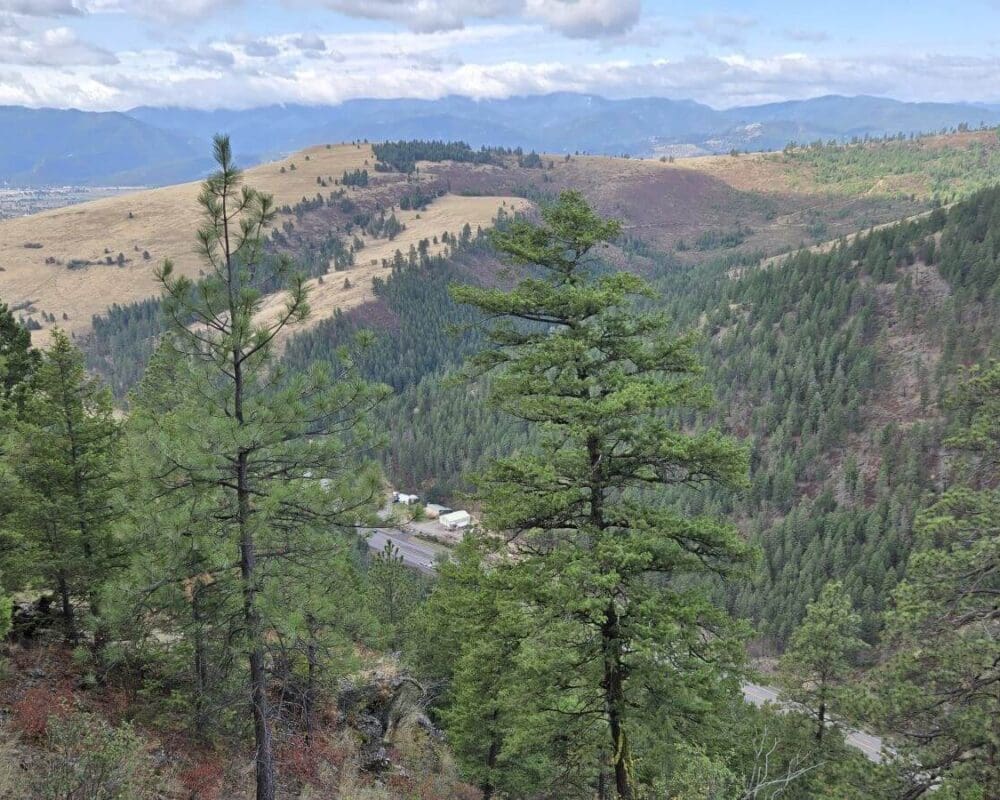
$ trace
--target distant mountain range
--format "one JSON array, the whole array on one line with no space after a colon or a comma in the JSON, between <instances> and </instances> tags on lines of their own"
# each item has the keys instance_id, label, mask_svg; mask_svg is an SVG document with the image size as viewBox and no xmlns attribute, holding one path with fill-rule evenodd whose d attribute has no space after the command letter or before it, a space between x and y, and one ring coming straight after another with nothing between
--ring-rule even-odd
<instances>
[{"instance_id":1,"label":"distant mountain range","mask_svg":"<svg viewBox=\"0 0 1000 800\"><path fill-rule=\"evenodd\" d=\"M479 101L455 95L438 100L355 100L332 106L282 105L240 110L203 111L183 108L138 107L122 114L0 106L0 183L14 186L79 185L161 185L201 177L209 167L208 143L214 132L229 132L243 164L253 164L312 144L358 139L434 138L558 153L583 151L601 154L686 154L779 149L790 141L845 140L855 137L934 132L960 125L1000 125L1000 106L948 103L908 103L884 98L828 96L805 100L717 110L693 101L652 98L613 100L592 95L561 93Z\"/></svg>"}]
</instances>

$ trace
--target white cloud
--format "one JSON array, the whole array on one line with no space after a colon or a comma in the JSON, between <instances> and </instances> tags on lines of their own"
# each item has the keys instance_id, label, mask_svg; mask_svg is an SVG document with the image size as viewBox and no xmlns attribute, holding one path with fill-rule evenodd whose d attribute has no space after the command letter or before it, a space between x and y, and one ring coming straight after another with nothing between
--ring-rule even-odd
<instances>
[{"instance_id":1,"label":"white cloud","mask_svg":"<svg viewBox=\"0 0 1000 800\"><path fill-rule=\"evenodd\" d=\"M243 49L246 55L253 58L271 58L278 55L279 49L274 45L269 42L262 40L253 40L243 44Z\"/></svg>"},{"instance_id":2,"label":"white cloud","mask_svg":"<svg viewBox=\"0 0 1000 800\"><path fill-rule=\"evenodd\" d=\"M719 107L835 93L846 94L872 93L908 99L958 100L965 96L996 102L1000 96L982 97L982 86L1000 86L1000 58L949 57L945 56L829 59L790 54L764 58L703 56L645 61L610 59L570 65L553 59L534 64L510 59L491 64L467 63L448 57L445 43L465 39L474 41L478 28L432 35L378 34L327 37L327 49L341 58L307 58L280 38L273 41L282 53L266 70L221 45L205 46L180 56L167 51L121 54L121 65L89 69L87 75L74 76L36 66L19 68L17 85L0 75L0 95L6 102L45 103L98 109L125 108L141 104L171 104L205 108L242 107L279 102L334 103L359 97L436 99L452 93L490 99L556 91L575 91L616 97L650 95L695 99ZM220 73L236 73L232 79L220 80ZM385 59L381 54L394 51L395 59Z\"/></svg>"},{"instance_id":3,"label":"white cloud","mask_svg":"<svg viewBox=\"0 0 1000 800\"><path fill-rule=\"evenodd\" d=\"M544 21L551 29L568 36L578 38L591 38L619 34L631 29L639 20L641 11L641 0L527 0L525 12L528 17Z\"/></svg>"},{"instance_id":4,"label":"white cloud","mask_svg":"<svg viewBox=\"0 0 1000 800\"><path fill-rule=\"evenodd\" d=\"M54 66L52 67L111 65L118 63L118 59L113 53L80 40L73 31L65 27L46 29L37 35L29 35L22 31L15 31L8 33L0 33L0 63L9 65Z\"/></svg>"},{"instance_id":5,"label":"white cloud","mask_svg":"<svg viewBox=\"0 0 1000 800\"><path fill-rule=\"evenodd\" d=\"M326 44L324 39L316 33L305 33L290 40L291 45L300 50L307 51L321 52L326 50Z\"/></svg>"},{"instance_id":6,"label":"white cloud","mask_svg":"<svg viewBox=\"0 0 1000 800\"><path fill-rule=\"evenodd\" d=\"M118 13L163 23L198 20L224 9L242 5L243 0L73 0L73 2L86 2L85 11L92 13ZM43 0L47 2L57 2L60 0ZM22 0L27 3L34 0Z\"/></svg>"},{"instance_id":7,"label":"white cloud","mask_svg":"<svg viewBox=\"0 0 1000 800\"><path fill-rule=\"evenodd\" d=\"M617 97L645 95L695 99L718 107L813 96L826 93L887 95L903 99L1000 101L1000 56L907 55L902 47L891 53L828 57L792 53L756 55L720 43L721 54L701 53L706 36L720 42L750 30L757 21L746 17L704 17L693 21L646 18L626 33L609 33L628 24L639 3L570 0L426 0L432 11L448 5L460 12L518 7L518 16L462 26L429 32L396 31L335 33L320 28L260 37L222 28L214 39L184 42L188 28L151 25L152 31L182 31L164 44L137 46L113 54L80 40L67 26L38 30L45 20L0 15L0 102L121 110L144 103L202 107L242 107L279 102L334 103L361 97L434 99L452 93L484 98L556 91L576 91ZM89 0L88 8L122 6L152 5L152 0ZM599 49L570 37L603 35ZM384 8L413 7L402 0L373 0ZM180 0L187 14L196 12L202 0ZM560 27L565 37L547 35L546 27ZM678 50L677 56L660 57L667 50Z\"/></svg>"},{"instance_id":8,"label":"white cloud","mask_svg":"<svg viewBox=\"0 0 1000 800\"><path fill-rule=\"evenodd\" d=\"M334 10L354 17L393 21L419 32L434 32L462 28L467 21L478 19L519 18L541 21L552 30L574 38L588 38L620 33L632 27L639 19L642 0L325 0L326 5Z\"/></svg>"},{"instance_id":9,"label":"white cloud","mask_svg":"<svg viewBox=\"0 0 1000 800\"><path fill-rule=\"evenodd\" d=\"M176 58L176 65L183 67L199 67L214 70L230 68L236 64L236 58L231 51L216 45L204 44L199 46L178 48L174 51Z\"/></svg>"},{"instance_id":10,"label":"white cloud","mask_svg":"<svg viewBox=\"0 0 1000 800\"><path fill-rule=\"evenodd\" d=\"M24 35L25 29L11 16L0 14L0 36Z\"/></svg>"},{"instance_id":11,"label":"white cloud","mask_svg":"<svg viewBox=\"0 0 1000 800\"><path fill-rule=\"evenodd\" d=\"M85 10L80 0L0 0L0 12L6 12L26 16L40 17L73 16L82 14Z\"/></svg>"},{"instance_id":12,"label":"white cloud","mask_svg":"<svg viewBox=\"0 0 1000 800\"><path fill-rule=\"evenodd\" d=\"M354 17L397 22L417 32L434 32L458 29L463 27L467 19L483 19L518 13L523 5L523 0L325 0L326 6L337 12Z\"/></svg>"}]
</instances>

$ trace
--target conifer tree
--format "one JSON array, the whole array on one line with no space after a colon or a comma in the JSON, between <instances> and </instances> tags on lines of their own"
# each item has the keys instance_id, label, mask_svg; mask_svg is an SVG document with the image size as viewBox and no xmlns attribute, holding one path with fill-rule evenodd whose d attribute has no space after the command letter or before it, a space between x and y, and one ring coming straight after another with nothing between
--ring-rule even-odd
<instances>
[{"instance_id":1,"label":"conifer tree","mask_svg":"<svg viewBox=\"0 0 1000 800\"><path fill-rule=\"evenodd\" d=\"M175 387L165 408L146 411L143 438L149 447L147 478L152 500L174 495L173 506L185 504L184 516L163 513L163 533L180 551L164 581L199 580L228 584L225 592L240 599L236 641L247 666L245 703L253 719L257 799L274 800L277 784L267 651L272 632L293 614L284 582L306 580L301 564L321 574L336 545L336 536L363 521L380 491L377 471L365 458L374 438L365 418L385 392L360 380L346 350L336 365L320 364L300 373L288 374L276 359L276 343L309 313L306 283L288 261L271 259L264 254L265 231L276 215L272 198L243 185L242 173L234 166L229 139L220 135L213 146L218 170L205 181L199 200L204 222L197 239L206 274L197 284L175 272L169 260L157 271L171 328L167 340L170 379ZM262 285L285 290L285 303L275 314L264 313ZM198 561L187 561L192 548ZM217 630L223 620L210 621Z\"/></svg>"},{"instance_id":2,"label":"conifer tree","mask_svg":"<svg viewBox=\"0 0 1000 800\"><path fill-rule=\"evenodd\" d=\"M387 642L392 649L398 649L402 641L404 622L419 600L419 588L417 576L406 565L402 556L391 540L387 541L383 549L371 557L367 574L368 594L368 601L376 617L384 628Z\"/></svg>"},{"instance_id":3,"label":"conifer tree","mask_svg":"<svg viewBox=\"0 0 1000 800\"><path fill-rule=\"evenodd\" d=\"M578 193L568 192L542 211L542 224L520 221L495 236L495 247L527 270L513 289L455 286L452 296L498 321L489 332L491 347L469 361L471 376L494 373L490 400L502 410L537 427L540 437L537 448L500 460L478 479L489 527L515 535L520 555L508 564L511 591L533 610L533 671L545 675L565 735L586 741L594 730L603 730L604 751L618 798L637 798L640 776L654 774L671 739L694 734L698 720L721 694L735 690L740 648L733 645L727 617L710 602L697 577L726 574L747 556L747 548L733 527L713 518L690 518L665 500L669 487L742 483L748 463L739 445L713 431L694 433L682 429L669 414L679 409L705 406L710 399L696 377L699 369L690 337L673 335L665 317L635 308L653 294L641 277L600 270L594 249L619 237L620 224L599 218Z\"/></svg>"},{"instance_id":4,"label":"conifer tree","mask_svg":"<svg viewBox=\"0 0 1000 800\"><path fill-rule=\"evenodd\" d=\"M103 644L103 624L100 620L100 592L103 585L121 564L123 556L112 527L118 511L115 500L120 438L109 391L97 380L85 374L83 356L58 329L25 389L22 409L15 424L8 452L13 477L10 524L20 535L24 569L57 591L67 640L76 644L80 638L77 604L86 601L98 648Z\"/></svg>"},{"instance_id":5,"label":"conifer tree","mask_svg":"<svg viewBox=\"0 0 1000 800\"><path fill-rule=\"evenodd\" d=\"M22 388L36 367L40 356L37 350L31 349L30 332L18 322L5 304L0 303L0 456L5 455L9 443L5 434L11 431L15 423L18 401L23 398ZM12 600L3 590L18 588L23 584L24 571L18 567L16 555L22 548L17 532L9 523L9 514L17 506L10 489L14 479L9 470L9 462L5 459L0 462L0 554L0 615L0 630L5 636L11 623Z\"/></svg>"},{"instance_id":6,"label":"conifer tree","mask_svg":"<svg viewBox=\"0 0 1000 800\"><path fill-rule=\"evenodd\" d=\"M840 582L829 582L816 599L808 604L805 619L791 636L789 647L782 660L783 678L788 688L790 698L805 707L816 718L815 740L821 742L829 720L829 708L851 667L851 656L865 646L858 636L862 619L853 609L850 597Z\"/></svg>"},{"instance_id":7,"label":"conifer tree","mask_svg":"<svg viewBox=\"0 0 1000 800\"><path fill-rule=\"evenodd\" d=\"M27 328L19 323L4 303L0 303L0 400L9 400L16 387L23 384L35 369L40 358L39 352L31 347L31 335Z\"/></svg>"},{"instance_id":8,"label":"conifer tree","mask_svg":"<svg viewBox=\"0 0 1000 800\"><path fill-rule=\"evenodd\" d=\"M919 546L910 557L906 580L897 587L889 616L888 637L893 656L883 668L880 681L883 721L908 744L901 763L910 780L906 797L917 797L943 787L957 796L1000 798L1000 521L1000 363L970 370L951 401L957 415L957 428L945 442L960 457L952 484L918 519Z\"/></svg>"}]
</instances>

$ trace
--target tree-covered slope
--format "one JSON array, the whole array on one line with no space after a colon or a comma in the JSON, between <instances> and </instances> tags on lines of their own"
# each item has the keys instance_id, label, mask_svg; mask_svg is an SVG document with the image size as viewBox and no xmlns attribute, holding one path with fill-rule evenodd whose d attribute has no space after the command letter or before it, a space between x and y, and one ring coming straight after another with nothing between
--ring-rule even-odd
<instances>
[{"instance_id":1,"label":"tree-covered slope","mask_svg":"<svg viewBox=\"0 0 1000 800\"><path fill-rule=\"evenodd\" d=\"M1000 237L1000 190L986 190L946 211L840 242L827 253L800 252L766 269L750 269L736 280L733 259L712 261L693 268L680 268L673 259L634 246L619 253L617 263L652 270L662 304L680 328L700 329L707 380L719 402L717 415L685 418L691 427L715 420L752 442L751 484L742 494L703 492L685 500L692 510L733 512L763 553L755 578L729 598L734 610L755 620L762 634L776 642L784 641L827 580L840 578L862 613L864 634L874 636L889 593L905 572L914 514L938 488L942 470L941 441L947 416L939 401L961 366L996 355ZM398 272L385 285L381 298L393 321L365 360L371 375L393 383L397 394L383 420L392 444L385 467L396 484L446 498L463 485L462 474L524 441L522 428L482 407L481 396L444 378L478 342L474 327L465 340L448 337L448 326L473 321L447 299L444 286L464 269L461 264ZM332 325L293 343L288 356L304 364L344 338Z\"/></svg>"}]
</instances>

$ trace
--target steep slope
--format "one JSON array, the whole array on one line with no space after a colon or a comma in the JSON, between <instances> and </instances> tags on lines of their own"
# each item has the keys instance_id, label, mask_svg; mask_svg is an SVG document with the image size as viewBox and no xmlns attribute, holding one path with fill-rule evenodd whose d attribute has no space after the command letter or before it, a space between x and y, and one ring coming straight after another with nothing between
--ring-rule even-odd
<instances>
[{"instance_id":1,"label":"steep slope","mask_svg":"<svg viewBox=\"0 0 1000 800\"><path fill-rule=\"evenodd\" d=\"M459 237L466 225L472 230L489 226L501 208L510 213L528 207L525 199L509 196L449 196L446 185L435 181L431 172L413 180L402 174L373 173L363 186L340 185L343 175L372 169L376 159L369 145L317 146L280 161L247 170L246 184L273 194L281 212L273 234L273 250L289 252L299 259L310 251L308 270L318 276L328 269L352 267L348 281L314 282L314 319L318 320L370 298L372 276L386 271L399 249L403 257L427 240L422 250L431 257L446 248L443 235ZM49 331L55 324L80 337L90 331L94 315L159 294L153 268L165 259L172 259L178 272L196 278L203 264L195 249L195 234L200 223L197 182L114 197L1 222L0 232L0 295L34 321L36 344L45 345ZM387 214L394 218L399 229L390 234L380 228Z\"/></svg>"},{"instance_id":2,"label":"steep slope","mask_svg":"<svg viewBox=\"0 0 1000 800\"><path fill-rule=\"evenodd\" d=\"M577 156L545 156L529 167L513 155L498 155L492 164L423 162L415 174L375 171L376 156L369 145L321 146L248 171L247 182L273 194L284 209L272 238L274 249L300 260L315 279L317 318L369 298L372 277L383 272L398 248L404 258L425 239L428 256L445 251L443 235L489 225L499 208L511 212L568 188L581 190L602 213L623 219L628 237L689 266L721 253L731 257L773 255L929 210L935 195L959 196L988 181L1000 166L1000 141L992 132L959 134L911 142L895 142L736 157L720 156L676 161ZM184 273L196 276L201 264L191 248L198 221L197 184L186 184L104 200L0 223L0 295L43 328L35 340L45 343L45 330L58 323L79 336L89 332L93 315L156 295L153 266L169 256ZM366 186L338 186L345 172L368 169ZM390 238L378 225L393 214L401 228ZM356 273L319 283L319 276L331 267Z\"/></svg>"},{"instance_id":3,"label":"steep slope","mask_svg":"<svg viewBox=\"0 0 1000 800\"><path fill-rule=\"evenodd\" d=\"M112 305L129 303L158 293L153 273L154 265L169 257L181 273L196 276L201 264L193 248L199 221L197 200L199 183L189 183L108 198L0 223L0 297L36 311L39 322L43 313L66 330L78 335L90 329L91 317ZM371 151L348 146L333 149L317 148L310 154L302 154L296 170L281 172L282 164L269 164L249 171L247 182L273 194L279 204L297 203L304 195L315 194L317 176L339 175L345 170L363 167L366 157L372 159ZM44 344L44 331L35 340Z\"/></svg>"},{"instance_id":4,"label":"steep slope","mask_svg":"<svg viewBox=\"0 0 1000 800\"><path fill-rule=\"evenodd\" d=\"M875 638L889 593L903 575L911 547L913 516L940 487L946 455L941 444L950 416L940 401L963 367L1000 354L1000 340L995 323L1000 310L1000 190L990 188L950 208L861 235L820 252L801 251L763 270L748 270L741 279L729 279L733 260L716 258L681 270L677 260L638 245L608 254L610 265L650 273L661 294L660 303L681 329L700 329L706 378L717 399L716 411L677 420L686 425L716 424L745 438L751 450L751 486L739 495L706 491L684 498L687 512L731 514L764 554L756 574L728 597L730 609L753 620L761 634L761 653L780 647L827 580L842 579L862 615L866 637ZM365 368L371 376L391 383L398 391L383 419L392 443L385 465L396 484L447 501L468 487L461 478L499 452L525 444L522 426L483 407L481 390L460 390L441 379L482 342L473 338L450 343L444 333L449 325L474 322L467 311L450 304L445 289L448 280L491 280L491 265L464 260L447 279L437 283L427 274L396 272L373 305L356 309L352 318L326 323L290 344L287 356L295 367L326 356L358 326L373 325L385 330Z\"/></svg>"}]
</instances>

